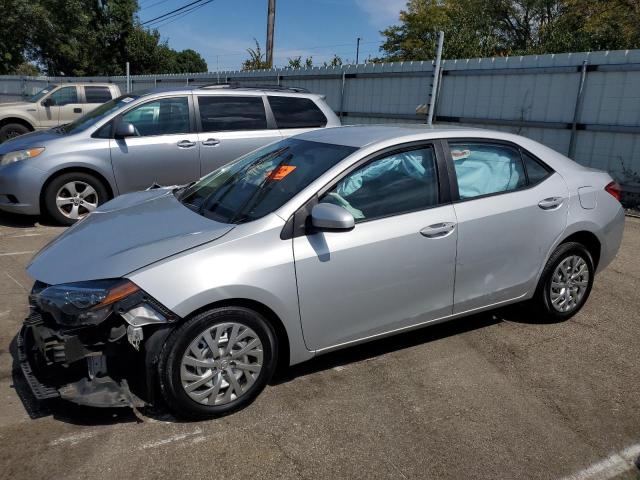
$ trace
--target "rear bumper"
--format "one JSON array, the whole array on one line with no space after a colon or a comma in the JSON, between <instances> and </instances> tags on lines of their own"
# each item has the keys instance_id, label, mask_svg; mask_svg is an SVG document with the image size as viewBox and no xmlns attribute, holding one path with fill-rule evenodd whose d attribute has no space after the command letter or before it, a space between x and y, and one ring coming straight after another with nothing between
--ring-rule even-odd
<instances>
[{"instance_id":1,"label":"rear bumper","mask_svg":"<svg viewBox=\"0 0 640 480\"><path fill-rule=\"evenodd\" d=\"M609 223L605 225L601 232L602 238L602 242L600 260L598 265L597 272L604 270L615 258L621 245L623 235L625 220L625 215L624 210L620 205L614 218Z\"/></svg>"},{"instance_id":2,"label":"rear bumper","mask_svg":"<svg viewBox=\"0 0 640 480\"><path fill-rule=\"evenodd\" d=\"M47 173L39 169L32 167L25 163L26 161L21 161L0 167L0 210L15 213L31 215L40 215L40 196L42 188L47 177Z\"/></svg>"}]
</instances>

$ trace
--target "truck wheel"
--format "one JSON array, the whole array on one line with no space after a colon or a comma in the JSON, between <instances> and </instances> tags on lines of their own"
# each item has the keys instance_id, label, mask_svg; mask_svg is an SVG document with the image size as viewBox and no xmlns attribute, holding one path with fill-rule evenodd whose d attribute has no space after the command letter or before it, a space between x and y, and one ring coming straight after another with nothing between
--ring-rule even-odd
<instances>
[{"instance_id":1,"label":"truck wheel","mask_svg":"<svg viewBox=\"0 0 640 480\"><path fill-rule=\"evenodd\" d=\"M64 225L71 225L89 214L101 204L108 200L108 192L102 182L92 175L82 172L70 172L55 178L46 188L44 194L44 208L53 220Z\"/></svg>"},{"instance_id":2,"label":"truck wheel","mask_svg":"<svg viewBox=\"0 0 640 480\"><path fill-rule=\"evenodd\" d=\"M25 126L21 124L17 123L8 123L0 128L0 143L10 139L25 134L31 131Z\"/></svg>"}]
</instances>

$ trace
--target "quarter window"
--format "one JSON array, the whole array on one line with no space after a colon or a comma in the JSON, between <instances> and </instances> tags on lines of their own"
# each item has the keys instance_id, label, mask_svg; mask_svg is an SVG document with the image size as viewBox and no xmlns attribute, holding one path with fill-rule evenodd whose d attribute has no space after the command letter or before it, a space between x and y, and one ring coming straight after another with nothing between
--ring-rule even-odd
<instances>
[{"instance_id":1,"label":"quarter window","mask_svg":"<svg viewBox=\"0 0 640 480\"><path fill-rule=\"evenodd\" d=\"M460 199L466 199L503 192L512 191L527 185L526 179L520 153L517 149L508 146L484 143L472 143L450 142L450 148L457 178Z\"/></svg>"},{"instance_id":2,"label":"quarter window","mask_svg":"<svg viewBox=\"0 0 640 480\"><path fill-rule=\"evenodd\" d=\"M97 86L85 86L84 89L85 93L86 103L104 103L112 99L111 91L110 91L109 87Z\"/></svg>"},{"instance_id":3,"label":"quarter window","mask_svg":"<svg viewBox=\"0 0 640 480\"><path fill-rule=\"evenodd\" d=\"M291 128L305 128L324 127L327 123L327 118L313 101L307 98L276 96L269 96L268 99L276 121L278 128L282 129Z\"/></svg>"},{"instance_id":4,"label":"quarter window","mask_svg":"<svg viewBox=\"0 0 640 480\"><path fill-rule=\"evenodd\" d=\"M526 169L529 182L530 185L534 185L541 182L543 180L548 177L550 173L549 170L538 161L529 154L525 152L523 152L522 156Z\"/></svg>"},{"instance_id":5,"label":"quarter window","mask_svg":"<svg viewBox=\"0 0 640 480\"><path fill-rule=\"evenodd\" d=\"M373 161L356 170L338 182L336 186L322 198L322 202L331 203L341 206L351 213L358 222L425 209L438 204L438 182L434 151L430 146L419 149L395 153Z\"/></svg>"},{"instance_id":6,"label":"quarter window","mask_svg":"<svg viewBox=\"0 0 640 480\"><path fill-rule=\"evenodd\" d=\"M56 91L52 93L50 97L54 102L54 106L63 106L69 104L73 104L78 103L77 88L74 86L70 86L68 87L63 87Z\"/></svg>"},{"instance_id":7,"label":"quarter window","mask_svg":"<svg viewBox=\"0 0 640 480\"><path fill-rule=\"evenodd\" d=\"M189 120L189 112L188 101L186 97L180 97L178 98L165 98L148 102L129 111L122 116L122 121L133 124L136 129L139 136L169 135L174 134L187 133L190 131Z\"/></svg>"},{"instance_id":8,"label":"quarter window","mask_svg":"<svg viewBox=\"0 0 640 480\"><path fill-rule=\"evenodd\" d=\"M267 129L267 121L262 97L255 96L245 97L239 97L223 95L217 96L198 96L198 102L202 127L202 132L230 131L247 130L260 130Z\"/></svg>"}]
</instances>

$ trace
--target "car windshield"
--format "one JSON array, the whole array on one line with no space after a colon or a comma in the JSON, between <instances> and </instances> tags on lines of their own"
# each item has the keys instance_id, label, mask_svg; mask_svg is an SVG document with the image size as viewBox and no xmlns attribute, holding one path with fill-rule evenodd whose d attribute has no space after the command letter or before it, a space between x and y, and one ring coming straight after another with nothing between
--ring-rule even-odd
<instances>
[{"instance_id":1,"label":"car windshield","mask_svg":"<svg viewBox=\"0 0 640 480\"><path fill-rule=\"evenodd\" d=\"M42 99L43 97L57 87L57 85L48 85L48 86L44 88L31 97L29 98L28 102L33 103L35 103Z\"/></svg>"},{"instance_id":2,"label":"car windshield","mask_svg":"<svg viewBox=\"0 0 640 480\"><path fill-rule=\"evenodd\" d=\"M60 126L59 131L63 133L74 133L85 130L112 113L113 112L121 108L139 97L134 95L124 95L105 103L86 114L80 117L73 122Z\"/></svg>"},{"instance_id":3,"label":"car windshield","mask_svg":"<svg viewBox=\"0 0 640 480\"><path fill-rule=\"evenodd\" d=\"M358 149L349 146L337 145L289 138L252 152L237 160L216 170L182 192L179 197L182 203L206 217L219 222L237 224L251 221L264 216L276 210L325 172Z\"/></svg>"}]
</instances>

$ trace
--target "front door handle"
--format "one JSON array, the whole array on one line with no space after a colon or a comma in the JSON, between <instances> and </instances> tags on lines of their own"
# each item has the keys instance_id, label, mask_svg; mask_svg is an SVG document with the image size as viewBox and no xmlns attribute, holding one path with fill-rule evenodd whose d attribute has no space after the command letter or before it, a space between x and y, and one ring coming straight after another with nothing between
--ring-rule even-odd
<instances>
[{"instance_id":1,"label":"front door handle","mask_svg":"<svg viewBox=\"0 0 640 480\"><path fill-rule=\"evenodd\" d=\"M420 234L428 238L439 238L444 237L448 235L453 232L457 224L453 222L443 222L441 223L433 224L424 228L420 230Z\"/></svg>"},{"instance_id":2,"label":"front door handle","mask_svg":"<svg viewBox=\"0 0 640 480\"><path fill-rule=\"evenodd\" d=\"M181 148L191 148L197 145L195 144L197 143L187 140L182 140L177 143L177 146Z\"/></svg>"},{"instance_id":3,"label":"front door handle","mask_svg":"<svg viewBox=\"0 0 640 480\"><path fill-rule=\"evenodd\" d=\"M82 113L82 108L74 108L74 113Z\"/></svg>"},{"instance_id":4,"label":"front door handle","mask_svg":"<svg viewBox=\"0 0 640 480\"><path fill-rule=\"evenodd\" d=\"M220 141L216 139L212 138L210 138L201 142L203 146L215 146L220 144Z\"/></svg>"},{"instance_id":5,"label":"front door handle","mask_svg":"<svg viewBox=\"0 0 640 480\"><path fill-rule=\"evenodd\" d=\"M538 203L539 207L544 210L552 210L557 208L561 206L564 200L564 197L550 197L542 200Z\"/></svg>"}]
</instances>

